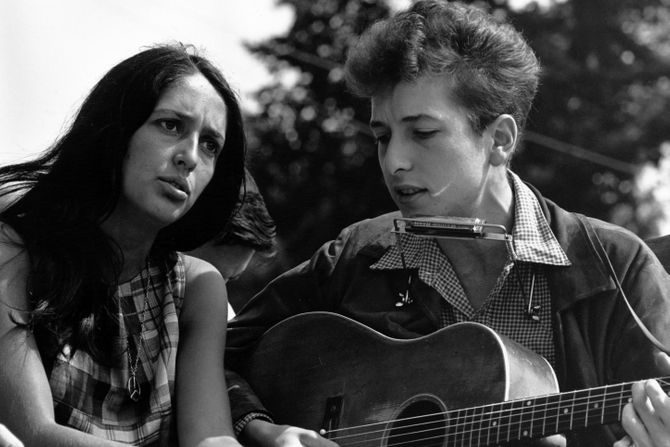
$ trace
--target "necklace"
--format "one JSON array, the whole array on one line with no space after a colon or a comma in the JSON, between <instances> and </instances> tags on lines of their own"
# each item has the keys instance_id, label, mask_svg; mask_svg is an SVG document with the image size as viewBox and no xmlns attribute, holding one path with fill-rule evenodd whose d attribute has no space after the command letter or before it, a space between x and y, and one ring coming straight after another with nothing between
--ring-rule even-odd
<instances>
[{"instance_id":1,"label":"necklace","mask_svg":"<svg viewBox=\"0 0 670 447\"><path fill-rule=\"evenodd\" d=\"M148 295L149 285L151 281L150 266L149 261L147 258L145 267L140 273L140 278L143 284L144 298L143 308L140 317L140 329L137 342L135 342L134 336L129 330L128 341L128 346L127 351L129 375L126 386L130 399L137 403L141 396L141 389L138 383L136 375L139 363L140 349L142 343L145 326L145 318L148 305ZM135 356L133 360L131 345L134 345ZM145 269L147 273L147 278L145 279L143 274Z\"/></svg>"}]
</instances>

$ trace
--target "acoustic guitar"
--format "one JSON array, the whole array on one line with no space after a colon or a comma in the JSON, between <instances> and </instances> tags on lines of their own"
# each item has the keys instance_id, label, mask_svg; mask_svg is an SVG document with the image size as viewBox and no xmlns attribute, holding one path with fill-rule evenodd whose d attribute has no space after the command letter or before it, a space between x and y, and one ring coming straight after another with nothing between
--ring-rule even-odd
<instances>
[{"instance_id":1,"label":"acoustic guitar","mask_svg":"<svg viewBox=\"0 0 670 447\"><path fill-rule=\"evenodd\" d=\"M392 339L344 316L325 312L312 312L291 317L274 326L265 333L241 372L278 422L315 430L342 446L492 446L526 438L540 438L597 424L607 424L620 420L622 409L631 397L631 382L582 390L559 393L555 374L546 360L485 326L477 323L459 323L420 338L405 340ZM658 380L665 389L670 388L667 378Z\"/></svg>"}]
</instances>

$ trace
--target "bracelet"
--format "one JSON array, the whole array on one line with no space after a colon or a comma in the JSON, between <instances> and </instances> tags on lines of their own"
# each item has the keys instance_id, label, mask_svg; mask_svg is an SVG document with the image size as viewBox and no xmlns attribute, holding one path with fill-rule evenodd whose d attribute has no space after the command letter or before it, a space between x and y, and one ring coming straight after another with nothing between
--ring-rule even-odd
<instances>
[{"instance_id":1,"label":"bracelet","mask_svg":"<svg viewBox=\"0 0 670 447\"><path fill-rule=\"evenodd\" d=\"M266 421L270 423L274 423L273 419L266 413L254 411L246 414L243 418L237 420L233 427L235 436L238 437L244 429L249 422L255 419L260 419Z\"/></svg>"}]
</instances>

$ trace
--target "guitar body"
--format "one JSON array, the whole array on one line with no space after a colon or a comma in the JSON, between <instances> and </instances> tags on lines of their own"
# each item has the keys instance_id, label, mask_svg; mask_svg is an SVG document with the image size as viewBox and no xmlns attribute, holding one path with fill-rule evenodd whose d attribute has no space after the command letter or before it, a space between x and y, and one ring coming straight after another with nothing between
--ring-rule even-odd
<instances>
[{"instance_id":1,"label":"guitar body","mask_svg":"<svg viewBox=\"0 0 670 447\"><path fill-rule=\"evenodd\" d=\"M398 445L435 446L446 445L444 436L456 430L446 418L445 411L558 392L556 376L549 364L541 357L477 323L460 323L419 338L407 340L392 339L340 315L322 312L314 312L294 316L272 327L260 341L242 373L266 406L273 414L277 422L322 431L341 445L368 445L383 446ZM422 440L415 440L417 419L420 427L425 422ZM456 445L471 445L463 434ZM349 433L346 427L370 427Z\"/></svg>"}]
</instances>

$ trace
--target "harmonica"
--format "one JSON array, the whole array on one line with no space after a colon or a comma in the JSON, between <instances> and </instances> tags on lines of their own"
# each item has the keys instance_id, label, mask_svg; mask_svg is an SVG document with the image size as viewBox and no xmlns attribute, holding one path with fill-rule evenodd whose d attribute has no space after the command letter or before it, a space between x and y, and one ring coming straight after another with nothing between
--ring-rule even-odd
<instances>
[{"instance_id":1,"label":"harmonica","mask_svg":"<svg viewBox=\"0 0 670 447\"><path fill-rule=\"evenodd\" d=\"M485 219L474 218L431 216L424 217L404 218L398 218L394 219L394 232L399 234L406 233L424 237L489 239L507 241L511 241L512 236L507 233L506 229L503 225L486 223Z\"/></svg>"}]
</instances>

